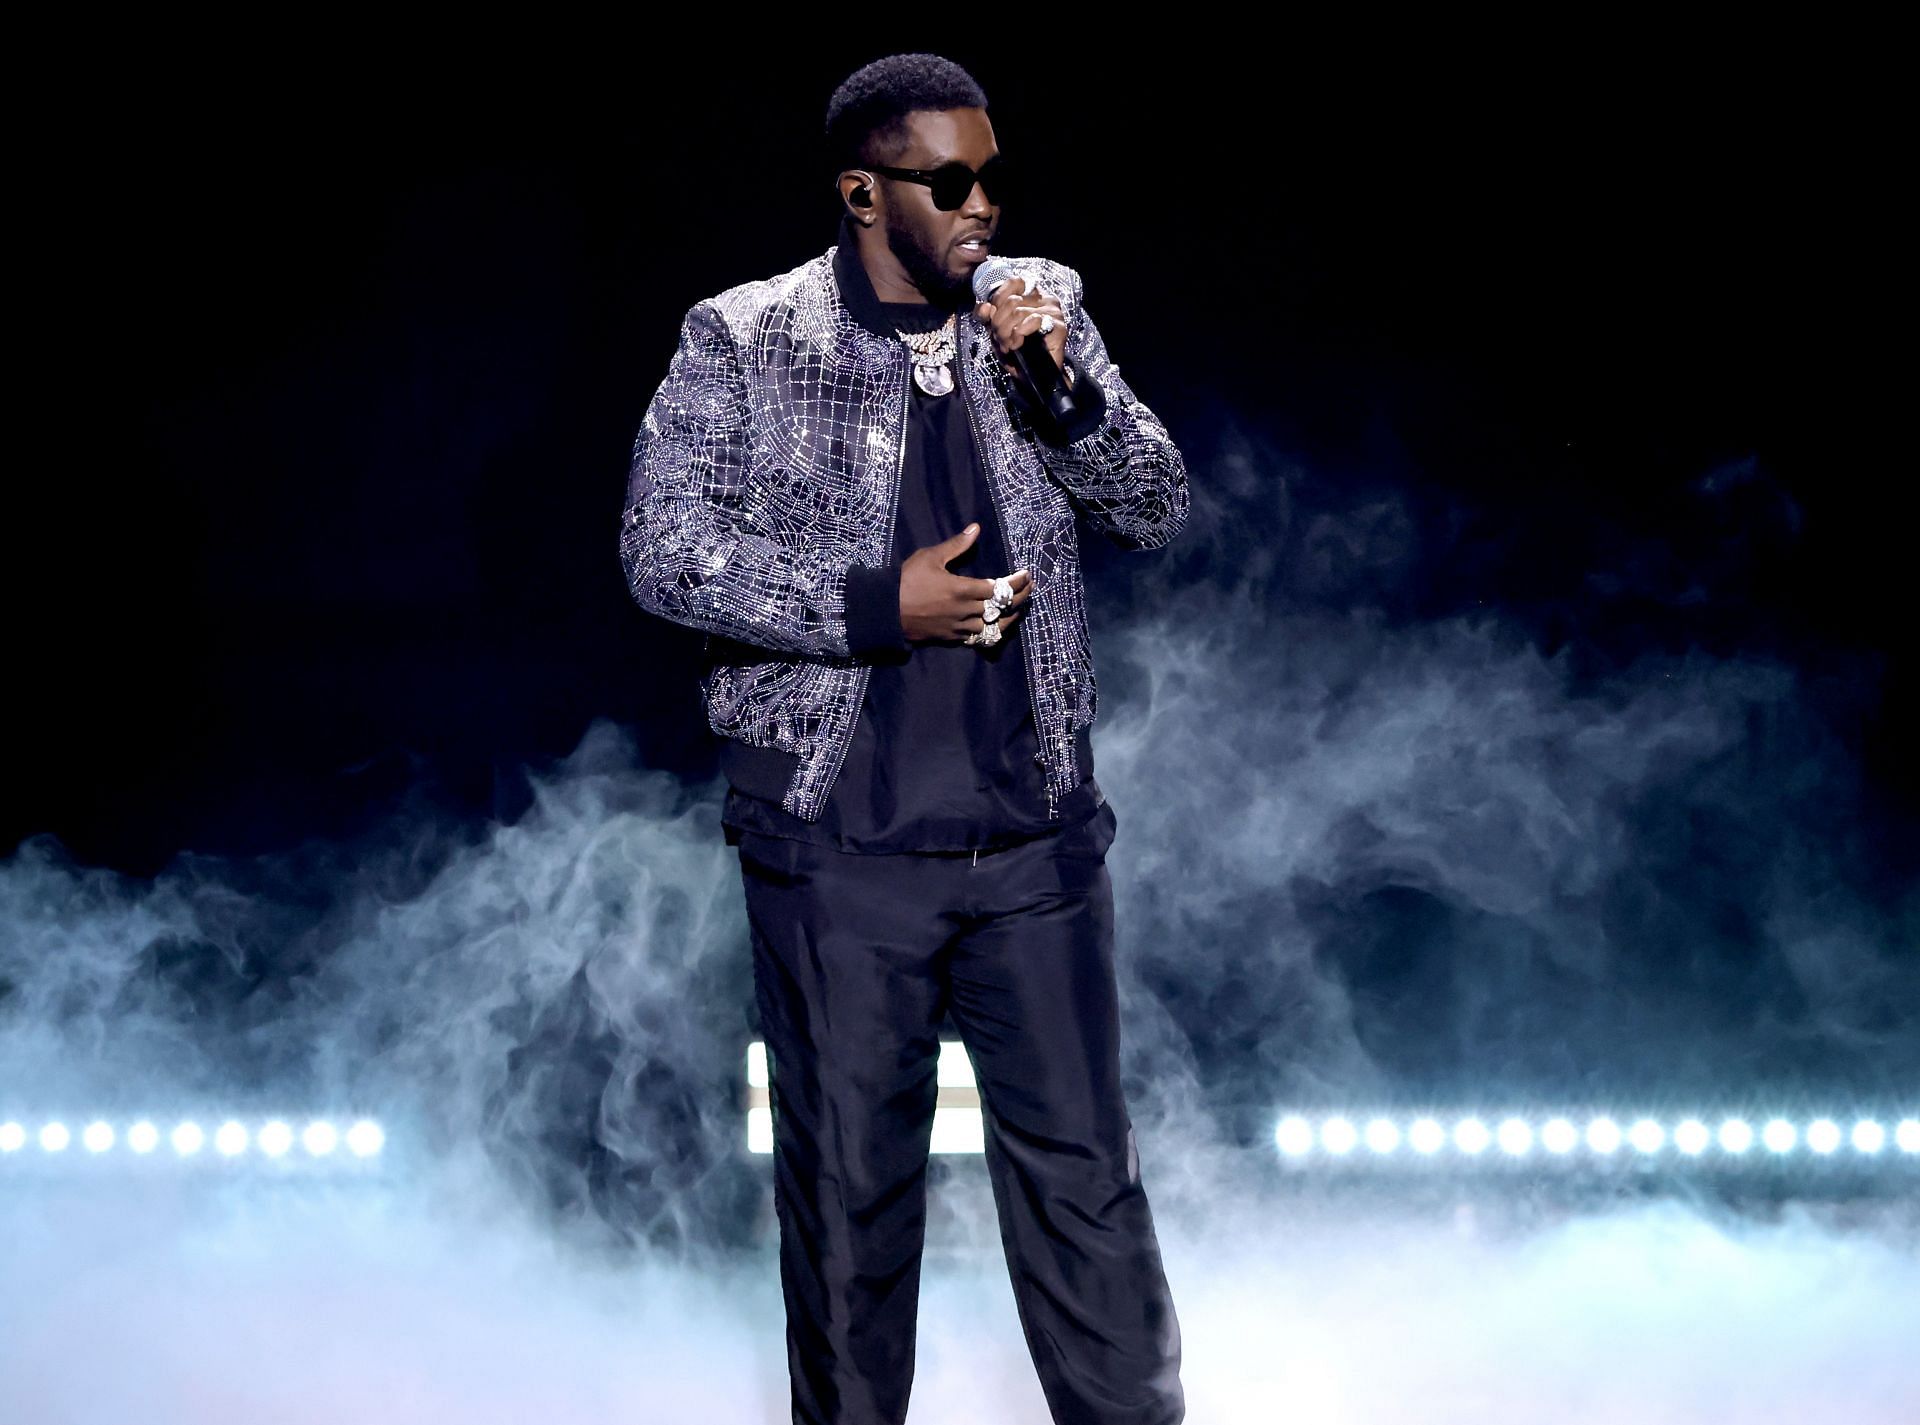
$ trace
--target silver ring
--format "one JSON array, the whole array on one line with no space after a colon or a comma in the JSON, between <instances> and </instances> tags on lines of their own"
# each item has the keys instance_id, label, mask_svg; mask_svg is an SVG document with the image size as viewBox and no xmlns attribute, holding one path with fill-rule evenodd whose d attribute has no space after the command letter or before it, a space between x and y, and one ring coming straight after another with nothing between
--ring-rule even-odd
<instances>
[{"instance_id":1,"label":"silver ring","mask_svg":"<svg viewBox=\"0 0 1920 1425\"><path fill-rule=\"evenodd\" d=\"M1056 324L1050 314L1043 313L1041 316L1038 331L1040 335L1045 336L1051 334Z\"/></svg>"},{"instance_id":2,"label":"silver ring","mask_svg":"<svg viewBox=\"0 0 1920 1425\"><path fill-rule=\"evenodd\" d=\"M994 601L1004 607L1012 602L1014 595L1009 577L1002 576L994 581L992 597Z\"/></svg>"},{"instance_id":3,"label":"silver ring","mask_svg":"<svg viewBox=\"0 0 1920 1425\"><path fill-rule=\"evenodd\" d=\"M995 624L1001 616L1001 605L990 599L983 602L983 623L989 625Z\"/></svg>"}]
</instances>

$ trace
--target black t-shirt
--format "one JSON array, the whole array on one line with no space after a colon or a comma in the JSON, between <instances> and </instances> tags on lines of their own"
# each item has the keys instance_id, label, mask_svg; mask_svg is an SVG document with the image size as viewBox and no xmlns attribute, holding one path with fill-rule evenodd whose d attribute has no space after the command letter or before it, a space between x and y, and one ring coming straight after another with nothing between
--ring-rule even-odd
<instances>
[{"instance_id":1,"label":"black t-shirt","mask_svg":"<svg viewBox=\"0 0 1920 1425\"><path fill-rule=\"evenodd\" d=\"M729 843L737 843L739 829L805 840L854 852L963 852L1009 845L1076 825L1099 809L1087 739L1080 739L1082 783L1048 817L1020 620L993 647L928 641L875 661L846 757L817 821L807 823L770 800L741 791L741 782L767 790L776 785L769 757L791 770L793 754L727 742L721 760L732 784L722 812ZM916 549L948 539L976 520L982 526L974 543L947 567L955 574L988 579L1012 573L959 384L946 396L929 396L910 381L912 391L891 560L895 572ZM877 303L873 306L903 330L926 330L945 316L927 307Z\"/></svg>"}]
</instances>

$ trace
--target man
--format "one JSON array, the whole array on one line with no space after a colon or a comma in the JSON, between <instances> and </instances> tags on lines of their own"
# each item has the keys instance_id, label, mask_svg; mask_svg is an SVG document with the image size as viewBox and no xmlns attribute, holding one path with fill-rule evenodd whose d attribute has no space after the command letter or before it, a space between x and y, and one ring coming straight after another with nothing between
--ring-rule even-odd
<instances>
[{"instance_id":1,"label":"man","mask_svg":"<svg viewBox=\"0 0 1920 1425\"><path fill-rule=\"evenodd\" d=\"M783 275L696 304L636 442L620 545L626 577L642 608L709 633L702 693L729 784L722 820L741 861L772 1090L775 1188L795 1422L902 1422L912 1375L938 1031L949 1015L967 1046L982 1096L986 1157L1021 1324L1055 1421L1082 1425L1168 1425L1183 1419L1179 1338L1120 1085L1111 885L1104 859L1118 822L1094 779L1089 731L1097 705L1076 540L1076 512L1124 548L1158 548L1176 535L1189 508L1181 454L1108 357L1071 268L1031 258L983 304L970 287L999 227L1003 177L984 95L963 69L933 55L899 55L862 68L833 95L826 128L844 211L837 248ZM1064 425L1034 397L1012 353L1042 342L1067 381L1074 408Z\"/></svg>"}]
</instances>

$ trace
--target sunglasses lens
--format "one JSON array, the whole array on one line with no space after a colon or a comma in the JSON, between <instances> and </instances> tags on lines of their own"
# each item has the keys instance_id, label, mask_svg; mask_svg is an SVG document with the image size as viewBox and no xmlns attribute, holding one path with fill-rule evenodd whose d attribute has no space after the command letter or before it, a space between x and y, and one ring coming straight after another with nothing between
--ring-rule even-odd
<instances>
[{"instance_id":1,"label":"sunglasses lens","mask_svg":"<svg viewBox=\"0 0 1920 1425\"><path fill-rule=\"evenodd\" d=\"M997 206L1004 203L1009 193L1005 160L996 156L983 167L977 178L989 202Z\"/></svg>"},{"instance_id":2,"label":"sunglasses lens","mask_svg":"<svg viewBox=\"0 0 1920 1425\"><path fill-rule=\"evenodd\" d=\"M966 202L976 181L974 171L960 164L949 164L938 170L931 188L935 205L942 210L956 210Z\"/></svg>"},{"instance_id":3,"label":"sunglasses lens","mask_svg":"<svg viewBox=\"0 0 1920 1425\"><path fill-rule=\"evenodd\" d=\"M990 203L1000 204L1006 184L1003 160L997 157L990 160L978 173L962 164L948 164L937 170L930 189L935 206L946 211L957 210L967 202L977 181Z\"/></svg>"}]
</instances>

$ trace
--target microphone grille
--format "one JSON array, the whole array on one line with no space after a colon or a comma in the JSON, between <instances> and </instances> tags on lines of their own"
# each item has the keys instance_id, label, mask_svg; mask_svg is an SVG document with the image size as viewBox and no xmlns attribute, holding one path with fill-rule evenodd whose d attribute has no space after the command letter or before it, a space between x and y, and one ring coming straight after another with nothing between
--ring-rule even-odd
<instances>
[{"instance_id":1,"label":"microphone grille","mask_svg":"<svg viewBox=\"0 0 1920 1425\"><path fill-rule=\"evenodd\" d=\"M1011 261L1000 257L989 257L974 269L972 276L973 291L977 302L989 302L994 290L1009 280L1020 275Z\"/></svg>"}]
</instances>

